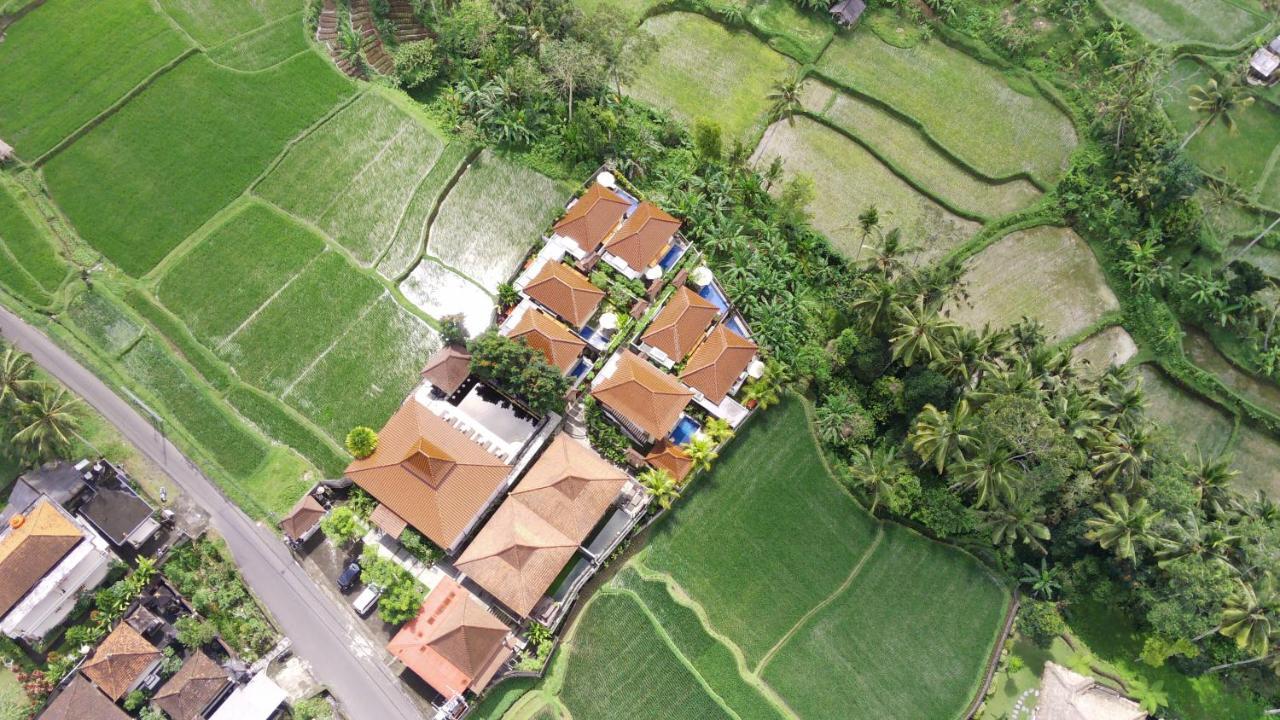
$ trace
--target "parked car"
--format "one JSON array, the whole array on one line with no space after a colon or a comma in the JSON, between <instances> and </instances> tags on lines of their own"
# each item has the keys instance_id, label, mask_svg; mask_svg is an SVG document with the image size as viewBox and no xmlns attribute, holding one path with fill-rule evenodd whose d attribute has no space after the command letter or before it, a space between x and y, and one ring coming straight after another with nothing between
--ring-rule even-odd
<instances>
[{"instance_id":1,"label":"parked car","mask_svg":"<svg viewBox=\"0 0 1280 720\"><path fill-rule=\"evenodd\" d=\"M358 615L362 617L366 616L373 608L382 594L382 590L376 585L371 584L366 586L353 602L352 604Z\"/></svg>"},{"instance_id":2,"label":"parked car","mask_svg":"<svg viewBox=\"0 0 1280 720\"><path fill-rule=\"evenodd\" d=\"M358 561L352 561L341 574L336 582L341 592L347 593L352 590L359 579L362 568Z\"/></svg>"}]
</instances>

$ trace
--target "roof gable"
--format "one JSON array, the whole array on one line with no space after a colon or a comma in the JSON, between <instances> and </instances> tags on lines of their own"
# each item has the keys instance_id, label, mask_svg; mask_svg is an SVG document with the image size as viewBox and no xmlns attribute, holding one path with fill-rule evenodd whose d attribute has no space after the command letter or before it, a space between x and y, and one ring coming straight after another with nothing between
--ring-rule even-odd
<instances>
[{"instance_id":1,"label":"roof gable","mask_svg":"<svg viewBox=\"0 0 1280 720\"><path fill-rule=\"evenodd\" d=\"M523 340L526 344L542 353L550 364L560 369L562 373L570 373L586 346L586 342L555 319L538 309L529 307L522 315L518 323L509 333L509 337Z\"/></svg>"},{"instance_id":2,"label":"roof gable","mask_svg":"<svg viewBox=\"0 0 1280 720\"><path fill-rule=\"evenodd\" d=\"M288 515L283 518L279 524L286 536L296 539L312 529L320 520L326 512L323 506L316 500L314 496L308 493L297 502Z\"/></svg>"},{"instance_id":3,"label":"roof gable","mask_svg":"<svg viewBox=\"0 0 1280 720\"><path fill-rule=\"evenodd\" d=\"M111 699L117 702L162 656L160 651L127 624L122 622L101 642L80 670Z\"/></svg>"},{"instance_id":4,"label":"roof gable","mask_svg":"<svg viewBox=\"0 0 1280 720\"><path fill-rule=\"evenodd\" d=\"M654 438L662 438L673 428L694 394L672 377L660 371L630 351L620 353L614 373L592 390L592 396Z\"/></svg>"},{"instance_id":5,"label":"roof gable","mask_svg":"<svg viewBox=\"0 0 1280 720\"><path fill-rule=\"evenodd\" d=\"M718 315L719 311L716 306L686 287L680 287L658 314L641 338L643 342L662 351L674 361L678 362L688 355Z\"/></svg>"},{"instance_id":6,"label":"roof gable","mask_svg":"<svg viewBox=\"0 0 1280 720\"><path fill-rule=\"evenodd\" d=\"M42 498L33 506L28 514L13 516L0 541L0 576L5 579L0 584L0 617L8 613L52 571L62 562L63 558L83 540L84 536L80 529L49 501Z\"/></svg>"},{"instance_id":7,"label":"roof gable","mask_svg":"<svg viewBox=\"0 0 1280 720\"><path fill-rule=\"evenodd\" d=\"M196 651L183 664L176 674L158 690L152 701L173 720L199 720L205 710L230 684L227 673L203 651Z\"/></svg>"},{"instance_id":8,"label":"roof gable","mask_svg":"<svg viewBox=\"0 0 1280 720\"><path fill-rule=\"evenodd\" d=\"M547 261L539 272L523 289L525 294L576 328L581 328L591 319L606 294L594 285L582 274L562 263Z\"/></svg>"},{"instance_id":9,"label":"roof gable","mask_svg":"<svg viewBox=\"0 0 1280 720\"><path fill-rule=\"evenodd\" d=\"M664 439L654 445L649 454L645 456L645 460L654 468L664 470L670 474L676 481L683 481L693 468L693 461L681 448L668 440Z\"/></svg>"},{"instance_id":10,"label":"roof gable","mask_svg":"<svg viewBox=\"0 0 1280 720\"><path fill-rule=\"evenodd\" d=\"M445 346L436 352L429 360L421 375L435 387L447 394L451 394L457 391L470 374L471 355L464 350L451 346Z\"/></svg>"},{"instance_id":11,"label":"roof gable","mask_svg":"<svg viewBox=\"0 0 1280 720\"><path fill-rule=\"evenodd\" d=\"M521 481L511 492L510 498L523 504L569 538L581 544L600 520L629 480L628 475L607 461L592 449L562 433L557 435Z\"/></svg>"},{"instance_id":12,"label":"roof gable","mask_svg":"<svg viewBox=\"0 0 1280 720\"><path fill-rule=\"evenodd\" d=\"M554 227L556 234L574 241L583 252L591 252L598 248L615 228L630 207L630 203L612 191L595 182L566 212Z\"/></svg>"},{"instance_id":13,"label":"roof gable","mask_svg":"<svg viewBox=\"0 0 1280 720\"><path fill-rule=\"evenodd\" d=\"M530 613L568 561L577 551L579 543L563 533L531 509L514 498L509 498L497 510L456 563L457 567L514 612L523 617Z\"/></svg>"},{"instance_id":14,"label":"roof gable","mask_svg":"<svg viewBox=\"0 0 1280 720\"><path fill-rule=\"evenodd\" d=\"M642 202L634 213L605 244L605 250L625 261L633 270L642 271L653 265L658 259L658 255L669 243L682 223L651 203Z\"/></svg>"},{"instance_id":15,"label":"roof gable","mask_svg":"<svg viewBox=\"0 0 1280 720\"><path fill-rule=\"evenodd\" d=\"M67 687L60 692L38 717L39 720L130 720L129 716L108 698L82 675L77 673Z\"/></svg>"},{"instance_id":16,"label":"roof gable","mask_svg":"<svg viewBox=\"0 0 1280 720\"><path fill-rule=\"evenodd\" d=\"M711 402L720 403L756 355L758 348L755 343L744 338L721 324L717 327L697 349L689 359L680 377L685 383L701 392Z\"/></svg>"}]
</instances>

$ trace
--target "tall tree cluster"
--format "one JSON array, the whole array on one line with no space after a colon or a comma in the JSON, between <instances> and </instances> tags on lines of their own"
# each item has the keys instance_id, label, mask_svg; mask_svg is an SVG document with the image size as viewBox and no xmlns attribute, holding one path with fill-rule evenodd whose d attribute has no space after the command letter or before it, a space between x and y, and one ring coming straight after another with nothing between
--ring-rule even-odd
<instances>
[{"instance_id":1,"label":"tall tree cluster","mask_svg":"<svg viewBox=\"0 0 1280 720\"><path fill-rule=\"evenodd\" d=\"M30 356L0 341L0 426L17 459L29 466L60 457L70 450L75 440L75 432L79 425L81 402L63 386L36 379L36 367Z\"/></svg>"}]
</instances>

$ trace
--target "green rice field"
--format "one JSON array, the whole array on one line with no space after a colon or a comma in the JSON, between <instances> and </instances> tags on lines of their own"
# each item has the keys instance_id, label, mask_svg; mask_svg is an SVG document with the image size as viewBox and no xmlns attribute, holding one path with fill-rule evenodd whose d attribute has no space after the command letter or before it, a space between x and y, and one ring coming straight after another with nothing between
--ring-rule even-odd
<instances>
[{"instance_id":1,"label":"green rice field","mask_svg":"<svg viewBox=\"0 0 1280 720\"><path fill-rule=\"evenodd\" d=\"M301 13L295 13L210 49L207 54L213 62L236 70L249 71L261 70L284 61L296 54L308 50Z\"/></svg>"},{"instance_id":2,"label":"green rice field","mask_svg":"<svg viewBox=\"0 0 1280 720\"><path fill-rule=\"evenodd\" d=\"M1137 345L1125 329L1119 326L1112 326L1093 334L1076 345L1072 352L1073 358L1079 361L1088 361L1089 373L1094 375L1102 373L1107 367L1114 365L1118 366L1123 365L1136 355L1138 351Z\"/></svg>"},{"instance_id":3,"label":"green rice field","mask_svg":"<svg viewBox=\"0 0 1280 720\"><path fill-rule=\"evenodd\" d=\"M298 0L157 0L160 7L189 35L207 49L237 37L242 36L283 17L297 12L301 6Z\"/></svg>"},{"instance_id":4,"label":"green rice field","mask_svg":"<svg viewBox=\"0 0 1280 720\"><path fill-rule=\"evenodd\" d=\"M131 317L123 312L112 300L99 293L87 291L75 296L68 306L67 314L71 321L87 335L95 346L112 355L119 355L127 351L142 337L143 327Z\"/></svg>"},{"instance_id":5,"label":"green rice field","mask_svg":"<svg viewBox=\"0 0 1280 720\"><path fill-rule=\"evenodd\" d=\"M6 31L4 42L0 44L0 67L7 68L0 86L0 136L26 160L35 160L77 129L86 124L167 63L179 56L189 45L162 17L154 12L148 0L112 0L108 2L87 2L83 0L51 0Z\"/></svg>"},{"instance_id":6,"label":"green rice field","mask_svg":"<svg viewBox=\"0 0 1280 720\"><path fill-rule=\"evenodd\" d=\"M770 44L773 48L801 62L811 62L816 60L833 37L834 29L830 21L819 12L805 12L788 0L763 0L748 3L747 20L762 32L771 37Z\"/></svg>"},{"instance_id":7,"label":"green rice field","mask_svg":"<svg viewBox=\"0 0 1280 720\"><path fill-rule=\"evenodd\" d=\"M662 108L691 123L699 118L719 122L727 141L735 138L746 139L755 130L762 129L769 104L767 96L774 84L794 74L797 67L793 61L774 51L745 30L734 32L709 19L688 13L672 12L650 18L641 26L658 40L659 47L626 88L628 93L657 107Z\"/></svg>"},{"instance_id":8,"label":"green rice field","mask_svg":"<svg viewBox=\"0 0 1280 720\"><path fill-rule=\"evenodd\" d=\"M1260 6L1250 0L1102 0L1102 6L1114 16L1129 24L1153 42L1175 45L1193 42L1223 46L1233 46L1246 40L1266 26L1268 18Z\"/></svg>"},{"instance_id":9,"label":"green rice field","mask_svg":"<svg viewBox=\"0 0 1280 720\"><path fill-rule=\"evenodd\" d=\"M405 209L396 232L377 267L382 276L394 281L404 279L413 269L423 254L432 210L440 205L446 188L453 179L464 170L464 165L471 152L462 142L453 142L446 146L423 181L419 184L413 198Z\"/></svg>"},{"instance_id":10,"label":"green rice field","mask_svg":"<svg viewBox=\"0 0 1280 720\"><path fill-rule=\"evenodd\" d=\"M815 185L815 198L809 205L813 226L829 238L837 250L851 258L865 257L870 252L861 247L863 240L856 223L857 214L874 204L885 218L887 226L900 228L913 251L914 263L924 264L939 258L978 231L979 224L955 215L909 185L861 146L832 129L806 117L796 117L792 125L783 120L770 127L756 153L757 162L767 163L780 156L787 176L804 175L821 182Z\"/></svg>"},{"instance_id":11,"label":"green rice field","mask_svg":"<svg viewBox=\"0 0 1280 720\"><path fill-rule=\"evenodd\" d=\"M55 292L67 278L70 268L62 258L39 217L35 217L26 210L19 200L22 189L7 182L0 182L0 245L13 259L12 273L24 273L45 292Z\"/></svg>"},{"instance_id":12,"label":"green rice field","mask_svg":"<svg viewBox=\"0 0 1280 720\"><path fill-rule=\"evenodd\" d=\"M1232 450L1233 468L1240 472L1233 482L1238 489L1248 494L1259 491L1274 499L1280 498L1280 441L1264 432L1242 424L1239 429L1237 440Z\"/></svg>"},{"instance_id":13,"label":"green rice field","mask_svg":"<svg viewBox=\"0 0 1280 720\"><path fill-rule=\"evenodd\" d=\"M1145 364L1138 368L1147 400L1146 414L1159 424L1170 441L1192 452L1197 448L1206 455L1216 454L1228 448L1234 425L1234 418L1225 411L1178 387L1156 366Z\"/></svg>"},{"instance_id":14,"label":"green rice field","mask_svg":"<svg viewBox=\"0 0 1280 720\"><path fill-rule=\"evenodd\" d=\"M1216 348L1209 336L1196 329L1188 329L1184 335L1183 347L1189 359L1197 366L1211 374L1236 395L1269 412L1280 415L1280 387L1270 380L1256 377L1236 366Z\"/></svg>"},{"instance_id":15,"label":"green rice field","mask_svg":"<svg viewBox=\"0 0 1280 720\"><path fill-rule=\"evenodd\" d=\"M1088 328L1104 313L1118 309L1119 305L1088 245L1068 228L1043 226L1012 233L987 247L969 260L963 280L969 300L951 301L948 310L954 320L971 328L1011 326L1025 316L1042 322L1050 340L1064 339Z\"/></svg>"}]
</instances>

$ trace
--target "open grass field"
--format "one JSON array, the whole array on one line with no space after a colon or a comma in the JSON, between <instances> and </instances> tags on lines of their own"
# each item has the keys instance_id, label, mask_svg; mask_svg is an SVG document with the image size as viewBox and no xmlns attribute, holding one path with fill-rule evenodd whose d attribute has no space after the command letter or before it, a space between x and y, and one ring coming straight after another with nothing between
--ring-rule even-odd
<instances>
[{"instance_id":1,"label":"open grass field","mask_svg":"<svg viewBox=\"0 0 1280 720\"><path fill-rule=\"evenodd\" d=\"M207 56L215 63L238 70L247 71L263 70L307 49L306 35L301 13L295 13L210 49Z\"/></svg>"},{"instance_id":2,"label":"open grass field","mask_svg":"<svg viewBox=\"0 0 1280 720\"><path fill-rule=\"evenodd\" d=\"M1073 348L1072 355L1075 360L1088 362L1089 374L1096 375L1101 373L1110 366L1122 366L1137 354L1139 348L1126 330L1120 326L1111 326L1091 335Z\"/></svg>"},{"instance_id":3,"label":"open grass field","mask_svg":"<svg viewBox=\"0 0 1280 720\"><path fill-rule=\"evenodd\" d=\"M855 136L934 195L971 214L983 217L994 217L1015 212L1035 202L1042 194L1033 184L1021 178L996 184L984 180L942 153L930 143L921 131L873 103L845 93L817 80L807 80L803 87L803 103L807 110L823 115L836 125Z\"/></svg>"},{"instance_id":4,"label":"open grass field","mask_svg":"<svg viewBox=\"0 0 1280 720\"><path fill-rule=\"evenodd\" d=\"M1237 395L1270 412L1280 415L1280 387L1271 381L1251 375L1234 364L1217 349L1208 335L1194 329L1188 329L1183 340L1183 347L1188 357L1194 364L1210 373Z\"/></svg>"},{"instance_id":5,"label":"open grass field","mask_svg":"<svg viewBox=\"0 0 1280 720\"><path fill-rule=\"evenodd\" d=\"M1252 427L1242 424L1239 429L1237 439L1232 451L1233 468L1240 472L1233 482L1237 489L1248 494L1260 491L1273 499L1280 499L1280 441L1273 437Z\"/></svg>"},{"instance_id":6,"label":"open grass field","mask_svg":"<svg viewBox=\"0 0 1280 720\"><path fill-rule=\"evenodd\" d=\"M1144 364L1138 369L1147 400L1146 414L1161 426L1167 438L1176 445L1192 453L1197 447L1208 456L1226 450L1232 434L1234 420L1228 413L1178 387L1156 366Z\"/></svg>"},{"instance_id":7,"label":"open grass field","mask_svg":"<svg viewBox=\"0 0 1280 720\"><path fill-rule=\"evenodd\" d=\"M209 48L250 32L260 27L300 10L302 3L298 0L158 0L159 6L187 33L204 47Z\"/></svg>"},{"instance_id":8,"label":"open grass field","mask_svg":"<svg viewBox=\"0 0 1280 720\"><path fill-rule=\"evenodd\" d=\"M63 260L40 219L29 214L19 202L19 198L16 194L24 191L8 182L0 182L0 244L13 256L15 264L14 271L24 271L46 292L54 292L67 277L70 269L68 264Z\"/></svg>"},{"instance_id":9,"label":"open grass field","mask_svg":"<svg viewBox=\"0 0 1280 720\"><path fill-rule=\"evenodd\" d=\"M148 0L50 0L8 29L0 49L0 67L7 68L0 86L0 135L26 160L33 160L99 114L187 48L187 41L153 10Z\"/></svg>"},{"instance_id":10,"label":"open grass field","mask_svg":"<svg viewBox=\"0 0 1280 720\"><path fill-rule=\"evenodd\" d=\"M496 303L492 295L465 278L429 259L424 259L399 287L408 299L431 316L438 318L454 315L462 315L465 328L473 337L479 334L491 324Z\"/></svg>"},{"instance_id":11,"label":"open grass field","mask_svg":"<svg viewBox=\"0 0 1280 720\"><path fill-rule=\"evenodd\" d=\"M429 230L426 253L450 267L463 272L487 290L494 292L499 284L509 279L541 233L562 212L565 199L573 191L540 174L486 151L479 155L442 202L438 215Z\"/></svg>"},{"instance_id":12,"label":"open grass field","mask_svg":"<svg viewBox=\"0 0 1280 720\"><path fill-rule=\"evenodd\" d=\"M821 74L876 99L921 123L926 131L952 154L987 177L998 179L1025 172L1050 186L1057 180L1078 140L1070 119L1027 80L1005 74L935 39L908 49L893 47L867 31L839 35L816 65Z\"/></svg>"},{"instance_id":13,"label":"open grass field","mask_svg":"<svg viewBox=\"0 0 1280 720\"><path fill-rule=\"evenodd\" d=\"M588 14L601 10L620 13L637 24L641 21L645 14L660 4L662 0L574 0L574 4Z\"/></svg>"},{"instance_id":14,"label":"open grass field","mask_svg":"<svg viewBox=\"0 0 1280 720\"><path fill-rule=\"evenodd\" d=\"M803 11L789 0L757 0L748 4L747 19L752 25L771 37L770 44L775 49L788 55L801 62L813 62L818 58L834 34L834 27L827 17L821 17L819 13Z\"/></svg>"},{"instance_id":15,"label":"open grass field","mask_svg":"<svg viewBox=\"0 0 1280 720\"><path fill-rule=\"evenodd\" d=\"M797 66L793 61L771 49L747 31L734 32L707 18L689 13L673 12L649 18L642 26L658 40L659 47L626 88L628 93L691 123L700 118L716 121L721 125L726 142L736 138L747 139L753 130L763 126L769 103L767 96L774 84L794 74Z\"/></svg>"},{"instance_id":16,"label":"open grass field","mask_svg":"<svg viewBox=\"0 0 1280 720\"><path fill-rule=\"evenodd\" d=\"M444 147L444 141L418 119L407 114L377 92L367 92L298 143L254 191L283 208L317 225L367 266L376 264L395 238L415 199L430 206L435 196L418 199L417 189L423 184Z\"/></svg>"},{"instance_id":17,"label":"open grass field","mask_svg":"<svg viewBox=\"0 0 1280 720\"><path fill-rule=\"evenodd\" d=\"M158 294L163 304L181 318L195 336L211 348L215 348L237 329L249 316L284 286L324 248L324 240L263 204L251 203L234 213L165 272L158 286Z\"/></svg>"},{"instance_id":18,"label":"open grass field","mask_svg":"<svg viewBox=\"0 0 1280 720\"><path fill-rule=\"evenodd\" d=\"M123 270L135 276L148 272L176 245L238 195L265 169L286 143L351 91L351 85L314 53L305 53L269 70L248 75L221 68L199 55L189 58L55 158L44 168L48 184L81 235Z\"/></svg>"},{"instance_id":19,"label":"open grass field","mask_svg":"<svg viewBox=\"0 0 1280 720\"><path fill-rule=\"evenodd\" d=\"M1247 0L1102 0L1102 6L1114 16L1128 23L1153 42L1175 45L1194 43L1230 46L1246 41L1250 36L1266 26L1268 19L1259 6Z\"/></svg>"},{"instance_id":20,"label":"open grass field","mask_svg":"<svg viewBox=\"0 0 1280 720\"><path fill-rule=\"evenodd\" d=\"M1051 341L1069 337L1087 328L1105 312L1118 309L1118 303L1089 247L1069 228L1043 226L1012 233L987 247L968 261L964 278L968 299L950 302L948 310L952 318L963 325L974 328L989 324L994 328L1012 325L1025 316L1041 321Z\"/></svg>"},{"instance_id":21,"label":"open grass field","mask_svg":"<svg viewBox=\"0 0 1280 720\"><path fill-rule=\"evenodd\" d=\"M863 147L822 124L805 117L795 117L794 126L782 120L770 127L756 153L757 162L767 164L776 156L781 158L788 177L802 174L815 180L815 196L809 207L813 226L831 240L835 248L850 258L858 258L861 235L857 228L856 216L872 204L878 207L886 227L898 227L915 251L914 262L922 265L936 260L977 232L980 225L953 214L906 183Z\"/></svg>"}]
</instances>

